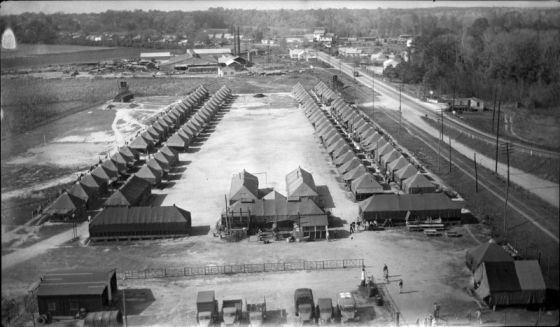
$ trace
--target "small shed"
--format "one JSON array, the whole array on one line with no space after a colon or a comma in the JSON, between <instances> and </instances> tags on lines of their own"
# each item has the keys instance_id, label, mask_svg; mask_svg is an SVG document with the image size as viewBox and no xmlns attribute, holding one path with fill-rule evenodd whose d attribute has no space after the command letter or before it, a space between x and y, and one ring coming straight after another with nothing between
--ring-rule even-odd
<instances>
[{"instance_id":1,"label":"small shed","mask_svg":"<svg viewBox=\"0 0 560 327\"><path fill-rule=\"evenodd\" d=\"M43 274L36 291L39 314L54 317L72 317L77 314L81 308L85 308L88 312L105 310L110 307L118 290L117 286L116 269L106 269L104 270L86 271L82 270L66 271L56 271Z\"/></svg>"}]
</instances>

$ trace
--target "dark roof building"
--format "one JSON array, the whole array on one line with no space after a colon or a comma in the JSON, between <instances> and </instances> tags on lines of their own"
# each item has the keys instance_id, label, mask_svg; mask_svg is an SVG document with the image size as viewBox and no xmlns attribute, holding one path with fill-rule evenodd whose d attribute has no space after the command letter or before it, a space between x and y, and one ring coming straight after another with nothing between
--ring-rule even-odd
<instances>
[{"instance_id":1,"label":"dark roof building","mask_svg":"<svg viewBox=\"0 0 560 327\"><path fill-rule=\"evenodd\" d=\"M466 254L466 264L469 269L473 272L484 262L513 262L514 260L503 248L492 241L493 242L489 242L483 243L475 247L468 250Z\"/></svg>"},{"instance_id":2,"label":"dark roof building","mask_svg":"<svg viewBox=\"0 0 560 327\"><path fill-rule=\"evenodd\" d=\"M87 172L80 180L80 184L81 184L86 188L93 190L98 195L105 193L107 190L107 181L95 175L88 173Z\"/></svg>"},{"instance_id":3,"label":"dark roof building","mask_svg":"<svg viewBox=\"0 0 560 327\"><path fill-rule=\"evenodd\" d=\"M50 316L55 317L59 316L64 317L73 316L79 312L80 308L84 308L88 311L100 311L109 308L118 290L117 285L116 273L115 269L106 269L108 270L90 271L58 271L43 274L36 292L38 303L38 310L40 315Z\"/></svg>"},{"instance_id":4,"label":"dark roof building","mask_svg":"<svg viewBox=\"0 0 560 327\"><path fill-rule=\"evenodd\" d=\"M408 212L410 212L409 220L423 220L427 218L441 218L444 220L457 220L461 218L461 207L462 203L457 203L449 199L445 194L439 193L428 193L426 194L389 194L375 195L359 203L359 213L362 219L369 221L391 219L396 223L404 223Z\"/></svg>"},{"instance_id":5,"label":"dark roof building","mask_svg":"<svg viewBox=\"0 0 560 327\"><path fill-rule=\"evenodd\" d=\"M95 241L103 240L118 239L158 238L177 237L181 237L189 234L191 229L191 216L190 212L175 206L162 206L160 207L108 207L103 209L90 223L89 228L90 238Z\"/></svg>"},{"instance_id":6,"label":"dark roof building","mask_svg":"<svg viewBox=\"0 0 560 327\"><path fill-rule=\"evenodd\" d=\"M132 175L125 183L106 200L105 206L136 206L145 204L151 194L151 183L137 176Z\"/></svg>"}]
</instances>

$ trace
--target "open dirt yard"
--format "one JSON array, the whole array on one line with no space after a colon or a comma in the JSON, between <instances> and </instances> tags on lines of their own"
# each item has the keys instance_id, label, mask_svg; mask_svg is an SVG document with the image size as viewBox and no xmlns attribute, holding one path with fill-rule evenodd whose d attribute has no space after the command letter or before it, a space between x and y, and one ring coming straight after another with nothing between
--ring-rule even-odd
<instances>
[{"instance_id":1,"label":"open dirt yard","mask_svg":"<svg viewBox=\"0 0 560 327\"><path fill-rule=\"evenodd\" d=\"M382 266L388 264L390 277L386 288L402 314L401 323L414 325L418 318L423 319L431 310L435 301L441 303L441 316L449 323L465 323L478 307L465 290L471 279L464 262L465 250L477 244L465 227L455 227L464 237L430 239L419 233L411 233L396 229L379 232L361 232L350 235L346 232L348 224L357 214L357 205L351 201L306 117L288 93L268 94L263 98L255 98L250 94L239 95L214 128L188 151L180 154L181 166L174 171L178 176L165 188L153 196L154 204L176 205L192 212L193 235L182 239L125 243L94 244L66 243L46 249L40 257L32 258L2 269L2 295L10 298L23 296L32 282L36 281L42 272L60 269L114 267L119 271L169 267L193 267L211 265L339 259L364 259L367 273L382 283ZM268 309L277 314L286 310L288 325L293 321L293 291L300 287L312 287L316 298L327 296L335 299L339 291L356 291L360 278L360 268L352 269L306 272L245 274L225 276L158 279L119 280L119 287L126 290L128 322L132 326L182 326L194 324L196 291L214 289L218 300L239 297L252 302L266 298ZM244 169L257 175L261 187L272 187L285 194L284 176L299 165L312 172L317 185L326 185L334 205L332 212L338 218L337 240L303 243L276 242L269 244L246 240L236 243L226 243L210 233L224 206L224 194L228 193L232 174ZM485 312L483 317L486 322L502 325L502 316L524 325L537 320L537 313L524 310ZM394 325L387 311L364 300L358 304L363 313L363 325ZM553 325L558 317L556 312L546 314L541 323ZM397 283L401 278L404 283L403 294L399 294ZM482 232L474 232L481 241L487 241Z\"/></svg>"}]
</instances>

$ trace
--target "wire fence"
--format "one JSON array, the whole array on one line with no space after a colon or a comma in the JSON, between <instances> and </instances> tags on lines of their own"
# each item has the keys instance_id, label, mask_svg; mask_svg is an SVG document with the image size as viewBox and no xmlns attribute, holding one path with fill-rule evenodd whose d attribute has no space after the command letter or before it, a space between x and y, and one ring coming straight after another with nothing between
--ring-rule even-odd
<instances>
[{"instance_id":1,"label":"wire fence","mask_svg":"<svg viewBox=\"0 0 560 327\"><path fill-rule=\"evenodd\" d=\"M212 265L193 267L175 267L157 268L135 271L125 271L118 273L120 279L144 279L174 277L215 275L222 275L248 273L279 272L286 271L318 270L335 269L360 268L364 266L364 259L344 259L340 260L301 261L252 264Z\"/></svg>"}]
</instances>

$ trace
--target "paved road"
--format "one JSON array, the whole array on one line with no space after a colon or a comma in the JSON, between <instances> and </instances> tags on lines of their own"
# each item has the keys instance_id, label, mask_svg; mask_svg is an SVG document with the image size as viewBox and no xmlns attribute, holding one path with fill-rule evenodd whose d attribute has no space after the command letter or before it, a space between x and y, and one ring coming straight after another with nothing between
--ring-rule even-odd
<instances>
[{"instance_id":1,"label":"paved road","mask_svg":"<svg viewBox=\"0 0 560 327\"><path fill-rule=\"evenodd\" d=\"M559 207L559 185L555 183L543 179L515 168L510 167L510 182L516 184L537 196L551 205L555 207ZM431 104L425 103L406 94L402 94L402 117L416 126L420 128L436 138L439 138L440 132L427 123L422 117L427 111L433 112L436 107ZM376 79L372 82L372 77L366 75L362 75L355 78L357 81L370 88L374 85L375 91L380 94L389 97L398 101L399 97L399 92L394 88ZM343 63L339 65L339 60L322 53L318 54L319 59L330 64L336 68L340 67L345 74L353 77L353 67ZM453 148L469 158L473 158L475 151L468 147L452 140ZM491 170L494 170L494 160L477 153L477 160L479 164ZM498 163L498 173L504 178L507 173L507 168L505 164ZM447 141L447 135L443 138Z\"/></svg>"}]
</instances>

